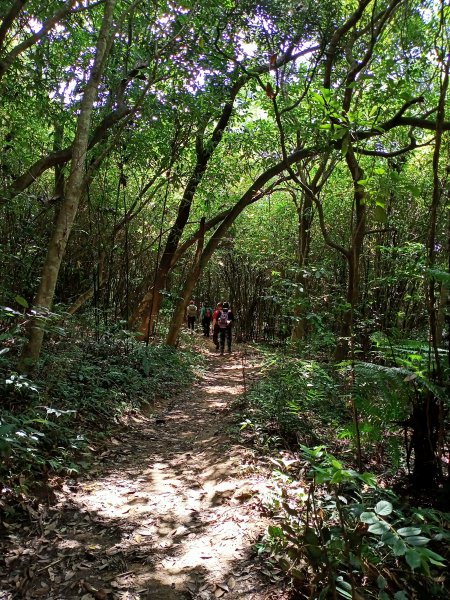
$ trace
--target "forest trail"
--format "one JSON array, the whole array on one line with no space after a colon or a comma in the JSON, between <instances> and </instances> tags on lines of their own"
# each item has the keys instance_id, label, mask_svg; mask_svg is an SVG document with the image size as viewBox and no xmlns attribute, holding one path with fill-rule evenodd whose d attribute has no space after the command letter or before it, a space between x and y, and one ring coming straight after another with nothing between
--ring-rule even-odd
<instances>
[{"instance_id":1,"label":"forest trail","mask_svg":"<svg viewBox=\"0 0 450 600\"><path fill-rule=\"evenodd\" d=\"M179 600L186 599L263 600L285 598L278 582L271 582L254 553L254 545L268 525L261 511L261 499L270 487L270 481L257 469L251 452L236 442L230 434L230 427L237 424L232 404L244 392L243 353L239 348L230 356L221 357L214 352L210 341L200 350L205 356L205 371L185 394L157 404L155 416L130 415L127 429L110 440L109 448L98 457L95 469L87 479L65 481L59 493L57 505L36 512L39 531L19 527L10 529L6 558L9 574L1 578L0 599L93 600ZM251 378L258 365L245 357L246 376Z\"/></svg>"}]
</instances>

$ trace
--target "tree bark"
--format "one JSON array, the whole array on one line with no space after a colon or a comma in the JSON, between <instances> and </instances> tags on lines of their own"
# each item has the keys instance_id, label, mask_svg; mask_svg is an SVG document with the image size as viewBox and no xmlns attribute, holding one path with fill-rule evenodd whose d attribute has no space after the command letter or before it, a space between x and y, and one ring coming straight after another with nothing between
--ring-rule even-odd
<instances>
[{"instance_id":1,"label":"tree bark","mask_svg":"<svg viewBox=\"0 0 450 600\"><path fill-rule=\"evenodd\" d=\"M84 92L77 124L77 129L73 146L73 154L70 172L65 191L65 195L56 219L45 262L43 266L39 287L34 303L37 311L42 317L33 318L30 324L28 343L25 345L21 359L21 369L25 370L36 363L40 355L44 334L44 330L41 319L47 315L52 306L56 285L61 264L76 215L83 188L83 179L93 107L96 99L101 78L111 46L112 35L111 30L116 0L106 0L103 19L96 47L96 54L90 77Z\"/></svg>"},{"instance_id":2,"label":"tree bark","mask_svg":"<svg viewBox=\"0 0 450 600\"><path fill-rule=\"evenodd\" d=\"M196 253L191 271L185 283L181 294L181 298L174 311L166 340L166 344L170 346L176 346L180 329L181 329L186 309L188 303L200 274L200 260L203 250L205 227L205 218L203 218L200 225L200 235L198 241Z\"/></svg>"},{"instance_id":3,"label":"tree bark","mask_svg":"<svg viewBox=\"0 0 450 600\"><path fill-rule=\"evenodd\" d=\"M210 139L206 150L204 143L202 131L197 138L197 160L192 174L186 186L178 211L176 219L169 233L161 259L157 267L157 271L152 288L147 292L135 311L131 319L131 324L141 332L142 336L147 337L149 332L153 331L154 325L161 306L163 296L162 293L166 286L168 275L172 265L172 261L188 219L196 191L202 179L214 151L220 142L231 117L234 101L240 87L235 86L230 100L224 106L219 120Z\"/></svg>"},{"instance_id":4,"label":"tree bark","mask_svg":"<svg viewBox=\"0 0 450 600\"><path fill-rule=\"evenodd\" d=\"M346 161L353 181L354 191L353 199L354 203L353 220L351 239L351 245L347 254L348 270L348 278L346 300L348 307L344 312L341 324L340 333L340 338L336 347L335 358L338 361L343 360L348 354L350 337L352 332L354 312L358 305L359 297L360 269L360 261L365 233L366 214L365 193L364 187L358 182L363 179L364 173L357 160L352 147L350 146L346 155Z\"/></svg>"}]
</instances>

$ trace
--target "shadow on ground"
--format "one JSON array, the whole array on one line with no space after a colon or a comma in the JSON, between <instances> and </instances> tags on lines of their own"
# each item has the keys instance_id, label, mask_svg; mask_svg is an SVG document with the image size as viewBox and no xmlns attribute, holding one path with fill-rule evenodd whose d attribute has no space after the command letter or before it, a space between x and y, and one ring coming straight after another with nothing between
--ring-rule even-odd
<instances>
[{"instance_id":1,"label":"shadow on ground","mask_svg":"<svg viewBox=\"0 0 450 600\"><path fill-rule=\"evenodd\" d=\"M111 439L110 449L99 456L97 465L88 480L65 482L59 496L59 503L50 509L37 508L34 527L24 528L9 526L5 565L8 570L1 578L0 599L93 600L163 600L223 598L227 600L281 598L282 590L268 578L264 567L255 557L254 546L267 525L260 511L261 499L269 491L270 481L255 466L254 459L247 449L230 439L229 428L236 425L232 407L243 391L243 365L247 376L257 367L243 358L242 350L224 358L214 354L211 347L201 349L205 356L205 370L198 382L184 395L156 407L156 418L146 418L141 415L130 416L130 426L119 436Z\"/></svg>"}]
</instances>

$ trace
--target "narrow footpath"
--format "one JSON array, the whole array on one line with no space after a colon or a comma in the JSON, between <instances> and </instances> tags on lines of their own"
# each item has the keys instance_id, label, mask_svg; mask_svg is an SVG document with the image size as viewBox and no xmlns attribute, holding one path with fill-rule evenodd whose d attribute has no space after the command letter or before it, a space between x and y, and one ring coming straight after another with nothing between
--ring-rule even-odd
<instances>
[{"instance_id":1,"label":"narrow footpath","mask_svg":"<svg viewBox=\"0 0 450 600\"><path fill-rule=\"evenodd\" d=\"M59 600L183 600L187 599L262 600L280 600L288 597L283 591L283 586L257 557L255 546L268 524L262 509L262 502L270 489L270 481L258 467L251 452L236 441L236 406L244 390L243 364L248 379L257 367L239 348L230 356L220 357L214 351L205 348L205 372L186 393L168 401L159 402L151 416L129 415L128 425L120 435L111 439L108 450L98 456L95 470L90 472L88 479L63 481L56 504L50 508L37 507L35 517L36 527L9 527L7 532L6 559L7 572L1 575L0 600L32 599Z\"/></svg>"}]
</instances>

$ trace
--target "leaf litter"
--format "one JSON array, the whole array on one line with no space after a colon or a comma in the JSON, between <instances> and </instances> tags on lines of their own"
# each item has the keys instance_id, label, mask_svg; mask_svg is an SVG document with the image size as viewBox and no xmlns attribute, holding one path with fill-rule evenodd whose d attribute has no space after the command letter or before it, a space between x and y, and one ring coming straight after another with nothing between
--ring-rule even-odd
<instances>
[{"instance_id":1,"label":"leaf litter","mask_svg":"<svg viewBox=\"0 0 450 600\"><path fill-rule=\"evenodd\" d=\"M156 407L155 412L164 415L164 425L156 419L134 416L120 433L110 438L110 447L98 454L96 467L83 479L66 481L56 489L57 502L50 506L40 503L28 506L28 522L14 522L13 516L2 523L3 568L0 574L0 600L38 599L53 600L170 600L223 598L227 600L279 600L289 598L282 581L278 581L258 558L253 547L268 525L260 507L260 497L271 487L268 471L247 468L255 462L249 450L231 439L226 432L233 425L232 402L243 392L242 365L238 355L229 361L225 375L219 358L203 348L207 368L203 376L190 391Z\"/></svg>"}]
</instances>

